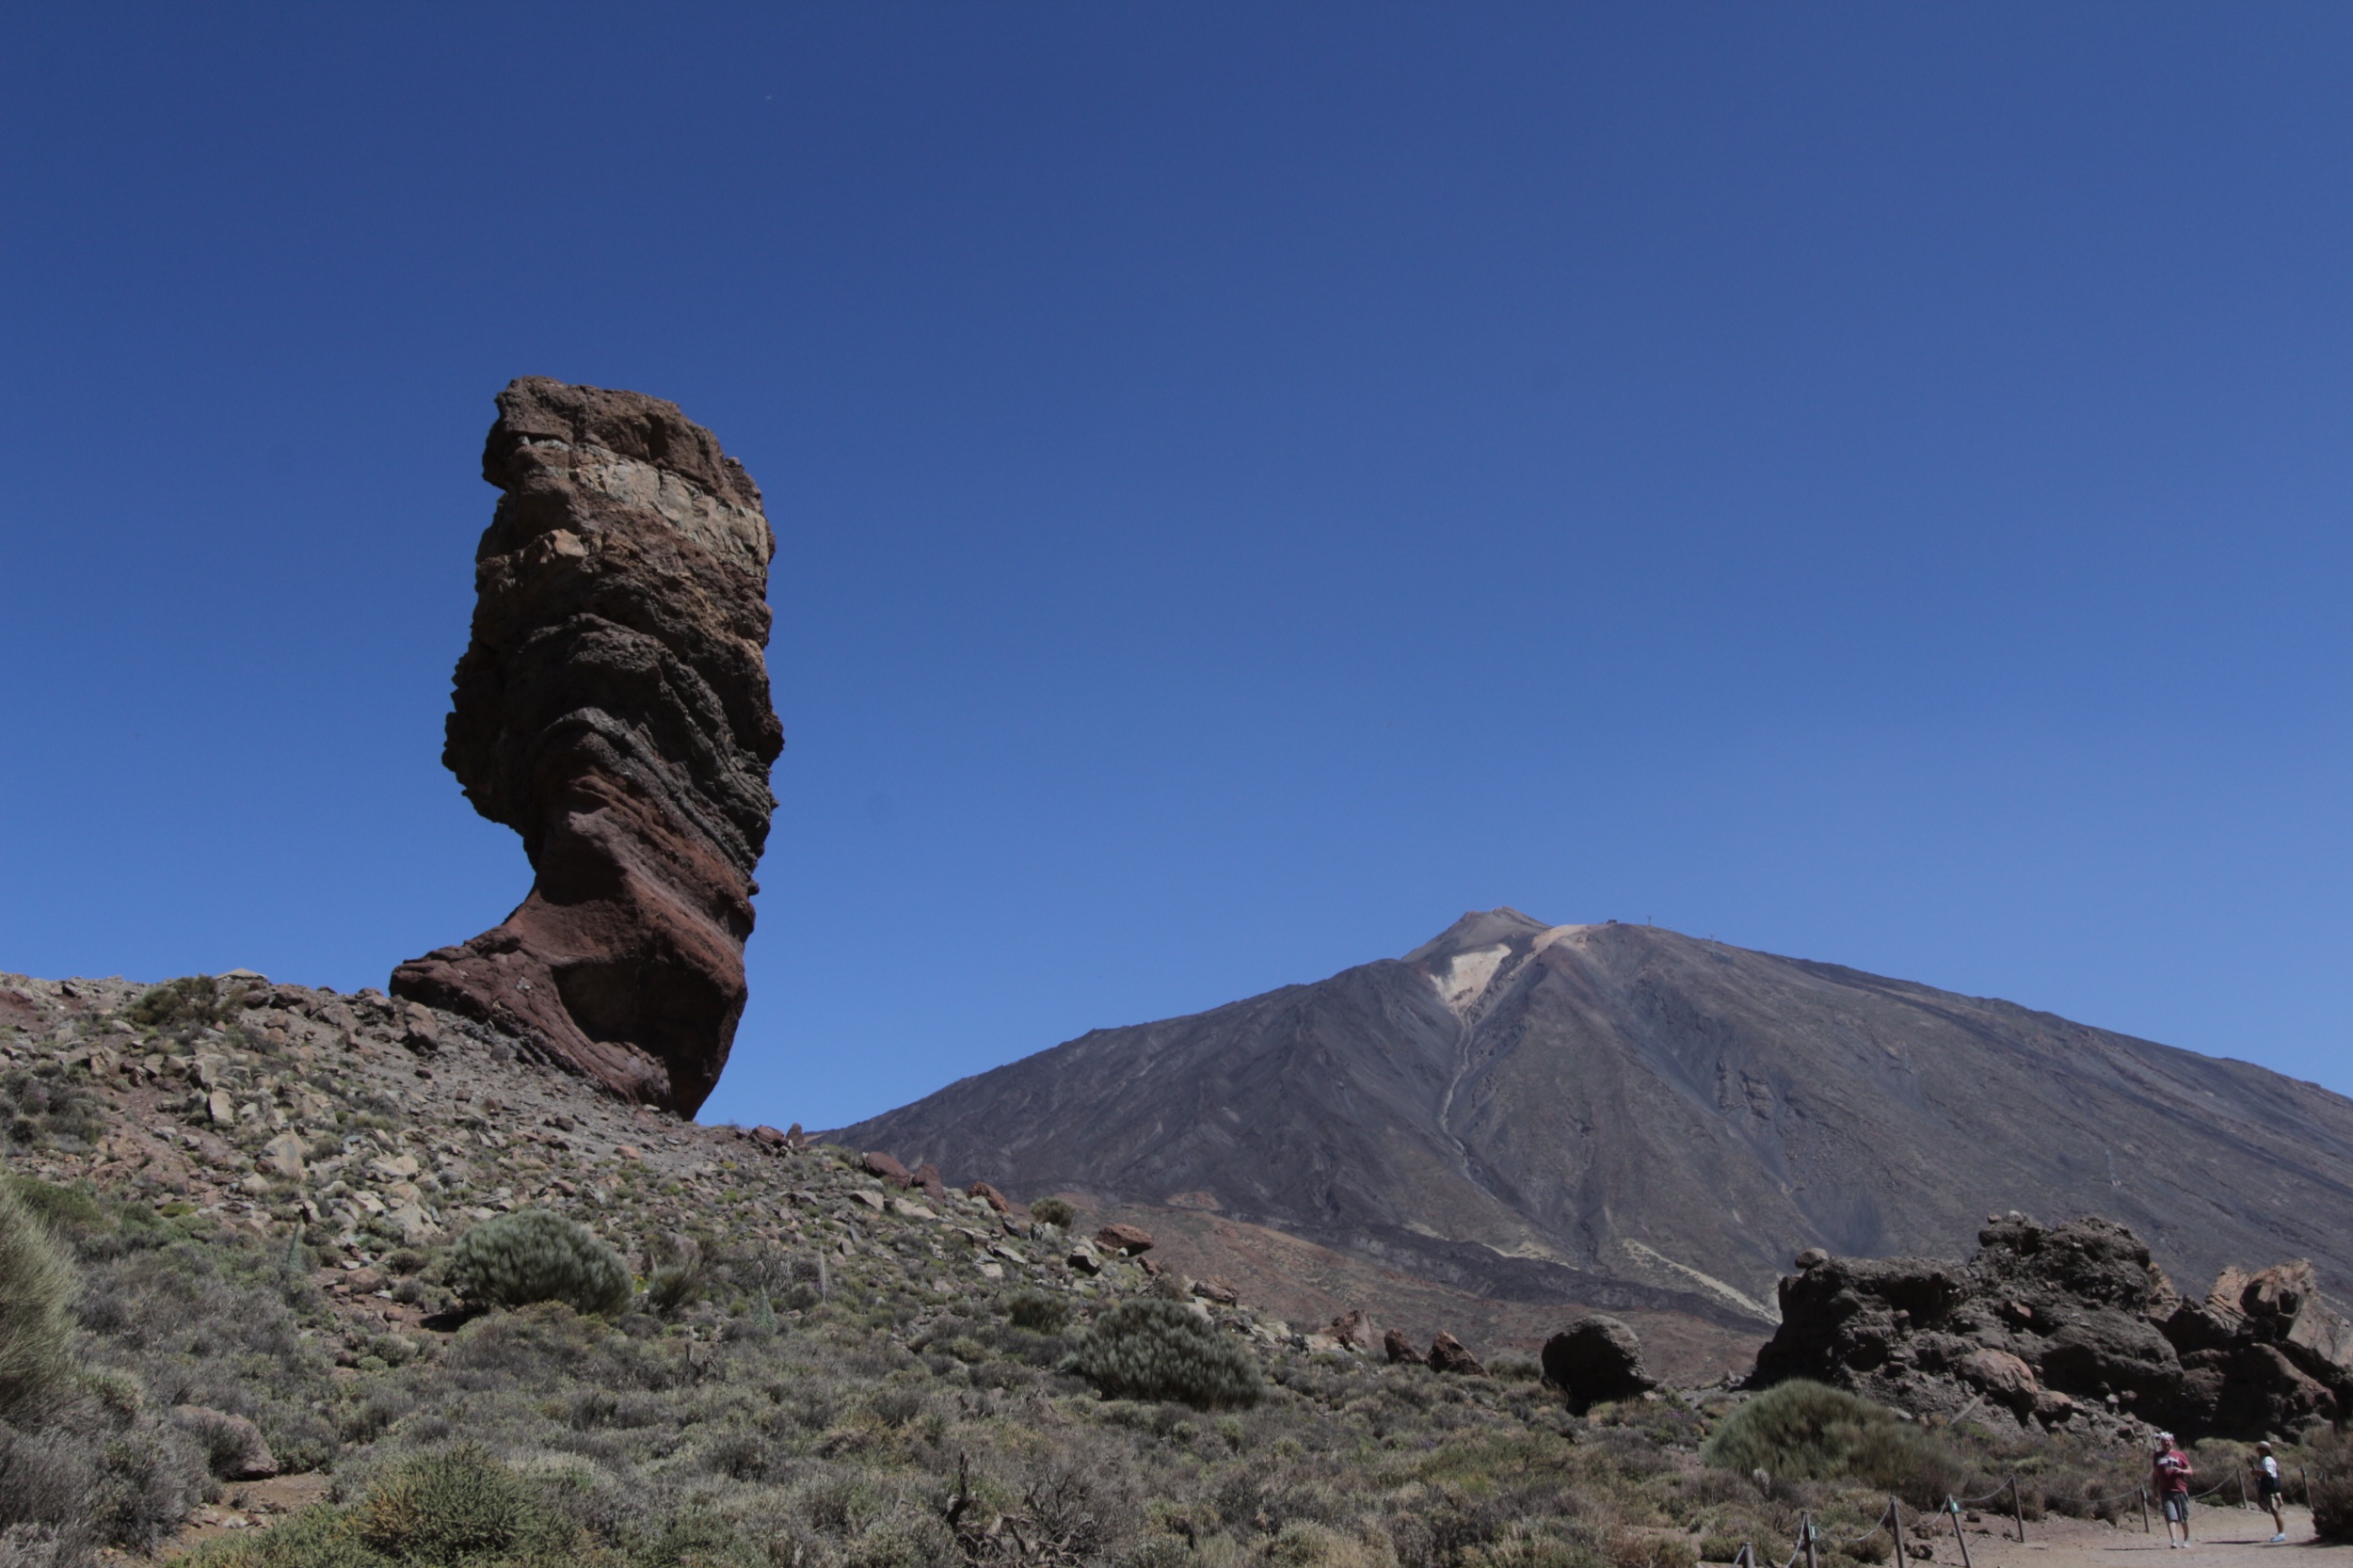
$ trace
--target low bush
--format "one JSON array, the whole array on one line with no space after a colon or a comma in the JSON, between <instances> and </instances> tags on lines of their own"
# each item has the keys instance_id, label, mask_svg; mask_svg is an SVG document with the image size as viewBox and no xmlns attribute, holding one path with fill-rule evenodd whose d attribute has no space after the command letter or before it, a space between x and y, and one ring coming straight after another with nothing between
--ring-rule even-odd
<instances>
[{"instance_id":1,"label":"low bush","mask_svg":"<svg viewBox=\"0 0 2353 1568\"><path fill-rule=\"evenodd\" d=\"M2315 1433L2307 1448L2306 1479L2315 1534L2324 1541L2353 1542L2353 1443L2342 1432L2325 1430Z\"/></svg>"},{"instance_id":2,"label":"low bush","mask_svg":"<svg viewBox=\"0 0 2353 1568\"><path fill-rule=\"evenodd\" d=\"M1033 1222L1061 1227L1067 1227L1076 1218L1072 1206L1064 1200L1049 1197L1038 1201L1031 1206L1031 1214Z\"/></svg>"},{"instance_id":3,"label":"low bush","mask_svg":"<svg viewBox=\"0 0 2353 1568\"><path fill-rule=\"evenodd\" d=\"M1007 1304L1008 1319L1015 1326L1041 1334L1057 1334L1068 1324L1071 1307L1064 1298L1034 1290L1027 1290L1015 1294Z\"/></svg>"},{"instance_id":4,"label":"low bush","mask_svg":"<svg viewBox=\"0 0 2353 1568\"><path fill-rule=\"evenodd\" d=\"M462 1234L453 1250L450 1272L453 1285L471 1303L512 1308L546 1301L561 1302L583 1313L616 1317L629 1306L632 1294L627 1268L614 1249L577 1224L545 1209L529 1209L486 1221Z\"/></svg>"},{"instance_id":5,"label":"low bush","mask_svg":"<svg viewBox=\"0 0 2353 1568\"><path fill-rule=\"evenodd\" d=\"M1817 1383L1793 1379L1756 1395L1729 1415L1701 1448L1701 1459L1711 1466L1745 1473L1762 1470L1776 1480L1847 1479L1902 1496L1915 1507L1932 1507L1964 1485L1965 1468L1959 1457L1931 1433L1897 1419L1892 1411L1849 1393Z\"/></svg>"},{"instance_id":6,"label":"low bush","mask_svg":"<svg viewBox=\"0 0 2353 1568\"><path fill-rule=\"evenodd\" d=\"M1081 1338L1077 1369L1108 1397L1172 1400L1203 1409L1254 1405L1263 1396L1259 1370L1248 1352L1184 1305L1163 1300L1148 1298L1125 1302L1103 1314Z\"/></svg>"},{"instance_id":7,"label":"low bush","mask_svg":"<svg viewBox=\"0 0 2353 1568\"><path fill-rule=\"evenodd\" d=\"M70 1080L62 1062L49 1061L31 1067L12 1067L0 1074L0 1141L28 1147L50 1146L75 1152L85 1151L103 1128L94 1096Z\"/></svg>"},{"instance_id":8,"label":"low bush","mask_svg":"<svg viewBox=\"0 0 2353 1568\"><path fill-rule=\"evenodd\" d=\"M75 1273L66 1247L23 1199L13 1182L0 1183L0 1419L21 1422L36 1419L57 1401L71 1384L72 1362L69 1352Z\"/></svg>"},{"instance_id":9,"label":"low bush","mask_svg":"<svg viewBox=\"0 0 2353 1568\"><path fill-rule=\"evenodd\" d=\"M352 1513L353 1532L368 1548L404 1563L447 1568L472 1560L512 1552L550 1528L532 1486L481 1447L461 1445L408 1460L376 1480Z\"/></svg>"},{"instance_id":10,"label":"low bush","mask_svg":"<svg viewBox=\"0 0 2353 1568\"><path fill-rule=\"evenodd\" d=\"M218 1022L228 1011L230 999L225 997L217 978L207 975L193 975L172 980L145 992L127 1009L131 1022L150 1028L168 1029L182 1026L200 1027Z\"/></svg>"}]
</instances>

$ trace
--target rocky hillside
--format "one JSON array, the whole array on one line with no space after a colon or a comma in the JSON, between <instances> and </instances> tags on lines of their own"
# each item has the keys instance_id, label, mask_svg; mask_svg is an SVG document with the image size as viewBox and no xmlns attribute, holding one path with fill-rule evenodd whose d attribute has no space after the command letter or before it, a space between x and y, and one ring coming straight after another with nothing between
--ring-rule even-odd
<instances>
[{"instance_id":1,"label":"rocky hillside","mask_svg":"<svg viewBox=\"0 0 2353 1568\"><path fill-rule=\"evenodd\" d=\"M188 1568L939 1568L939 1564L1199 1568L1283 1563L1411 1568L1693 1568L1754 1541L1779 1560L1808 1516L1845 1539L1867 1536L1894 1486L1918 1510L2022 1473L2030 1507L2089 1512L2138 1474L2142 1456L2065 1439L1989 1438L1970 1428L1905 1448L1901 1472L1767 1486L1704 1464L1702 1446L1742 1408L1732 1388L1645 1390L1616 1328L1594 1323L1549 1347L1545 1365L1463 1336L1391 1349L1365 1320L1288 1325L1214 1280L1186 1280L1132 1233L1071 1226L1056 1214L763 1128L702 1128L621 1102L456 1014L229 974L157 986L0 977L0 1231L31 1208L71 1253L70 1380L47 1404L0 1403L0 1560L14 1568L97 1568L99 1546L197 1555ZM621 1300L594 1311L461 1300L461 1256L511 1212L554 1215L622 1254ZM1222 1351L1219 1391L1143 1398L1118 1381L1166 1364L1104 1355L1137 1317L1173 1319ZM1908 1512L1914 1558L1944 1524ZM23 1284L0 1273L0 1306Z\"/></svg>"},{"instance_id":2,"label":"rocky hillside","mask_svg":"<svg viewBox=\"0 0 2353 1568\"><path fill-rule=\"evenodd\" d=\"M1156 1266L1146 1237L1074 1228L1048 1214L770 1130L700 1127L617 1101L584 1079L517 1056L483 1025L369 992L343 996L235 973L158 986L0 976L0 1224L28 1205L72 1250L72 1379L63 1402L31 1412L0 1405L0 1559L14 1568L92 1568L94 1546L203 1550L199 1568L447 1568L450 1563L588 1561L605 1568L933 1568L943 1563L1122 1564L1609 1562L1688 1568L1702 1539L1781 1539L1797 1528L1797 1504L1700 1480L1695 1449L1730 1394L1639 1398L1586 1415L1528 1358L1443 1340L1434 1366L1391 1357L1358 1320L1335 1335L1280 1321L1223 1286ZM505 1312L460 1301L453 1260L467 1234L514 1210L560 1214L621 1251L632 1279L620 1308L585 1316L551 1302ZM1118 1312L1172 1311L1238 1354L1248 1380L1205 1409L1173 1398L1118 1398L1090 1356ZM1882 1499L1868 1490L1809 1503L1863 1528Z\"/></svg>"},{"instance_id":3,"label":"rocky hillside","mask_svg":"<svg viewBox=\"0 0 2353 1568\"><path fill-rule=\"evenodd\" d=\"M2225 1265L2309 1256L2332 1290L2353 1283L2353 1101L2271 1072L2112 1033L2009 1004L1631 925L1552 926L1508 909L1469 915L1424 948L1195 1016L1094 1032L839 1132L838 1138L1025 1191L1085 1192L1146 1219L1155 1209L1273 1229L1376 1265L1493 1298L1687 1314L1758 1337L1775 1321L1774 1286L1793 1255L1811 1246L1861 1256L1953 1253L1993 1211L2106 1215L2131 1226L2178 1278L2211 1278Z\"/></svg>"}]
</instances>

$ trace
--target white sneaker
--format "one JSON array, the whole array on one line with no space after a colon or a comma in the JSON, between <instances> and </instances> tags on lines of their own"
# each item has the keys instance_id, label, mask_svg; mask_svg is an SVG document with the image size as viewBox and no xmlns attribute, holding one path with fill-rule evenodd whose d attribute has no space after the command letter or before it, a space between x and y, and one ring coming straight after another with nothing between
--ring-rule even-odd
<instances>
[{"instance_id":1,"label":"white sneaker","mask_svg":"<svg viewBox=\"0 0 2353 1568\"><path fill-rule=\"evenodd\" d=\"M2282 1544L2286 1542L2287 1538L2283 1531L2275 1535L2271 1539L2271 1544Z\"/></svg>"}]
</instances>

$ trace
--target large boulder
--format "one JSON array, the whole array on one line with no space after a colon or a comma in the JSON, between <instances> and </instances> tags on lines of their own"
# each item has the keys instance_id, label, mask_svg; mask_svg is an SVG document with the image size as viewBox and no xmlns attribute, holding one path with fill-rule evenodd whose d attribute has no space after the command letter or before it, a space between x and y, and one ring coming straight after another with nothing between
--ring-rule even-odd
<instances>
[{"instance_id":1,"label":"large boulder","mask_svg":"<svg viewBox=\"0 0 2353 1568\"><path fill-rule=\"evenodd\" d=\"M1441 1331L1435 1335L1427 1364L1435 1371L1465 1375L1484 1376L1486 1370L1481 1361L1465 1346L1450 1334Z\"/></svg>"},{"instance_id":2,"label":"large boulder","mask_svg":"<svg viewBox=\"0 0 2353 1568\"><path fill-rule=\"evenodd\" d=\"M1138 1256L1150 1250L1155 1243L1152 1234L1142 1227L1125 1222L1105 1224L1097 1233L1095 1240L1097 1246L1112 1254Z\"/></svg>"},{"instance_id":3,"label":"large boulder","mask_svg":"<svg viewBox=\"0 0 2353 1568\"><path fill-rule=\"evenodd\" d=\"M522 377L500 392L482 472L503 494L477 551L472 639L456 668L443 759L480 814L518 831L536 876L529 897L495 929L399 966L390 981L393 996L472 1018L620 1096L692 1114L712 1089L727 1060L746 997L742 951L753 925L754 875L774 810L767 770L783 746L763 658L772 621L764 592L775 541L751 476L673 404L640 394Z\"/></svg>"},{"instance_id":4,"label":"large boulder","mask_svg":"<svg viewBox=\"0 0 2353 1568\"><path fill-rule=\"evenodd\" d=\"M1635 1398L1657 1385L1644 1368L1639 1337L1630 1326L1611 1317L1591 1314L1546 1341L1540 1355L1545 1375L1564 1390L1573 1408L1580 1412L1597 1403Z\"/></svg>"}]
</instances>

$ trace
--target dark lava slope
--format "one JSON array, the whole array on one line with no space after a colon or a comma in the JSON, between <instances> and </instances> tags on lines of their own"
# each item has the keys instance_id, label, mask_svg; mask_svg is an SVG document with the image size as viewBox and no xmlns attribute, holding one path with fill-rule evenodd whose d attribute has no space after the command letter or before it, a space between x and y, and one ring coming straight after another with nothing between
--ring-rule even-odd
<instances>
[{"instance_id":1,"label":"dark lava slope","mask_svg":"<svg viewBox=\"0 0 2353 1568\"><path fill-rule=\"evenodd\" d=\"M1215 1209L1492 1297L1689 1311L1732 1326L1769 1321L1774 1281L1798 1249L1819 1245L1840 1255L1949 1254L1966 1246L1989 1212L2021 1209L2053 1221L2092 1212L2128 1224L2194 1292L2223 1265L2311 1256L2332 1291L2353 1283L2353 1100L2244 1063L2209 1058L2003 1003L1630 925L1553 927L1502 908L1468 915L1423 949L1183 1018L1093 1032L833 1135L1020 1192L1076 1190L1125 1202Z\"/></svg>"}]
</instances>

